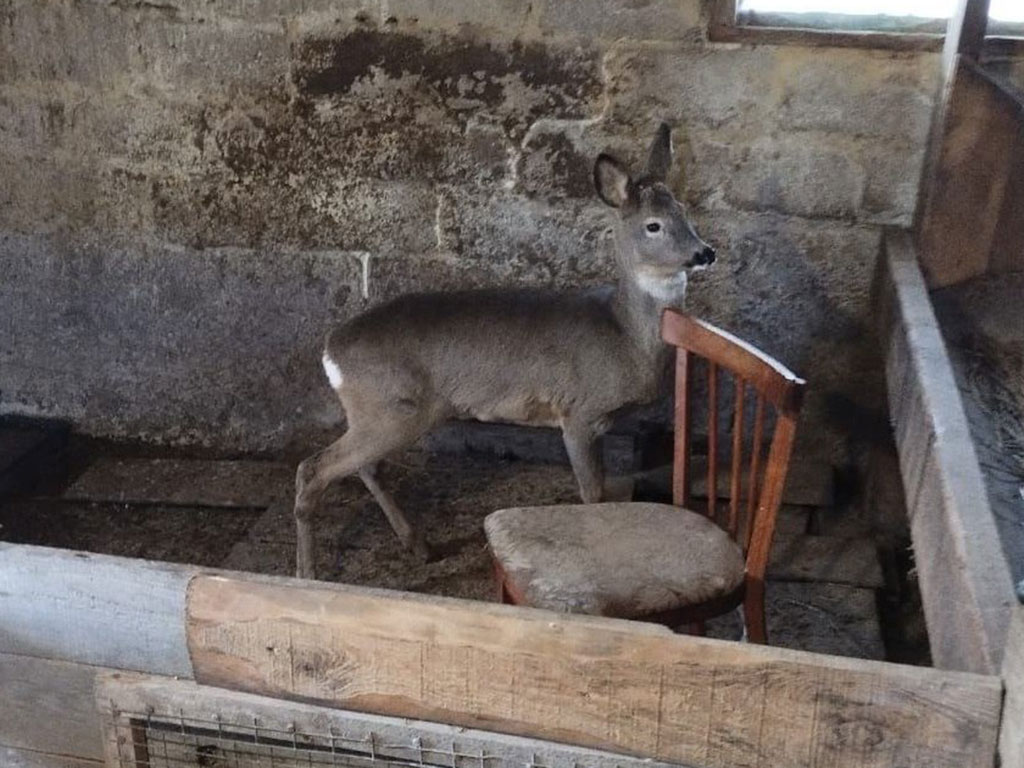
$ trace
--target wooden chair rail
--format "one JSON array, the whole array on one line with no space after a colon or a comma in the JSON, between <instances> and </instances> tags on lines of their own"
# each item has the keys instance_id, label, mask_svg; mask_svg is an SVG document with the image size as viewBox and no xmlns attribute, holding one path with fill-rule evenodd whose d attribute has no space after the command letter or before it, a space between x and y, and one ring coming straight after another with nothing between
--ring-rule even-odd
<instances>
[{"instance_id":1,"label":"wooden chair rail","mask_svg":"<svg viewBox=\"0 0 1024 768\"><path fill-rule=\"evenodd\" d=\"M799 411L805 382L776 360L745 341L702 320L672 309L666 309L662 316L662 339L668 343L713 361L749 383L757 390L762 391L765 397L783 413L794 414Z\"/></svg>"}]
</instances>

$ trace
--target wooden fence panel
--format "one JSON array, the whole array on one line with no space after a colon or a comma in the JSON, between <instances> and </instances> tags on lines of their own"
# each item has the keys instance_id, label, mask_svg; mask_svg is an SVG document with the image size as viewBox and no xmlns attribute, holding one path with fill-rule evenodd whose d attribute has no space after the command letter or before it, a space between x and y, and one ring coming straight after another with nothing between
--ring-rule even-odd
<instances>
[{"instance_id":1,"label":"wooden fence panel","mask_svg":"<svg viewBox=\"0 0 1024 768\"><path fill-rule=\"evenodd\" d=\"M188 642L198 683L369 712L443 722L716 768L750 765L991 768L1002 693L999 679L675 635L664 629L632 623L330 585L199 576L189 585Z\"/></svg>"}]
</instances>

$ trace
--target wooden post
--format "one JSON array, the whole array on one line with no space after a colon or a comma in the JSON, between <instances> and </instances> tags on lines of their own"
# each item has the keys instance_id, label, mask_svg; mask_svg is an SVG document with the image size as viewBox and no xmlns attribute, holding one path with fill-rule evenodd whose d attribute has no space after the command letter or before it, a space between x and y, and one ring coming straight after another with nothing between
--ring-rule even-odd
<instances>
[{"instance_id":1,"label":"wooden post","mask_svg":"<svg viewBox=\"0 0 1024 768\"><path fill-rule=\"evenodd\" d=\"M958 0L956 7L948 22L943 50L943 71L948 79L951 75L954 62L958 54L976 62L980 57L988 24L989 0Z\"/></svg>"}]
</instances>

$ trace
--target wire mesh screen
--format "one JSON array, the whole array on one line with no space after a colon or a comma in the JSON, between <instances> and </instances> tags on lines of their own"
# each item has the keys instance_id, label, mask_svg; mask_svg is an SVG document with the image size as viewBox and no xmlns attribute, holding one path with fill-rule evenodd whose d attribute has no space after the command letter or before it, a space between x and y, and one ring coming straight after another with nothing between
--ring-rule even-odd
<instances>
[{"instance_id":1,"label":"wire mesh screen","mask_svg":"<svg viewBox=\"0 0 1024 768\"><path fill-rule=\"evenodd\" d=\"M271 727L254 718L251 725L226 724L220 719L202 720L179 713L176 717L159 716L154 713L138 714L120 712L112 732L116 768L317 768L323 766L351 766L355 768L386 768L390 766L414 768L500 768L507 756L489 752L483 747L469 749L453 740L445 744L430 744L415 735L402 743L374 733L347 734L330 727L319 733L292 726L286 729ZM557 768L534 757L518 764L523 768ZM583 763L574 763L574 768L583 768Z\"/></svg>"},{"instance_id":2,"label":"wire mesh screen","mask_svg":"<svg viewBox=\"0 0 1024 768\"><path fill-rule=\"evenodd\" d=\"M323 768L342 766L357 768L604 768L681 768L672 764L573 745L443 723L358 712L222 689L184 680L119 672L99 675L96 692L105 734L105 768Z\"/></svg>"}]
</instances>

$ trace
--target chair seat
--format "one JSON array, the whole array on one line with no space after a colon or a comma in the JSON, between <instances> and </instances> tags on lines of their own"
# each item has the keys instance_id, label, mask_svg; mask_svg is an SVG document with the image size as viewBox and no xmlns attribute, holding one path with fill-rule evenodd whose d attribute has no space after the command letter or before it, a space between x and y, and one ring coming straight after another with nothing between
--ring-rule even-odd
<instances>
[{"instance_id":1,"label":"chair seat","mask_svg":"<svg viewBox=\"0 0 1024 768\"><path fill-rule=\"evenodd\" d=\"M743 553L729 535L703 515L670 505L649 503L604 503L513 508L496 511L485 519L485 531L493 553L517 602L558 611L633 618L674 611L730 595L742 585L745 569Z\"/></svg>"}]
</instances>

